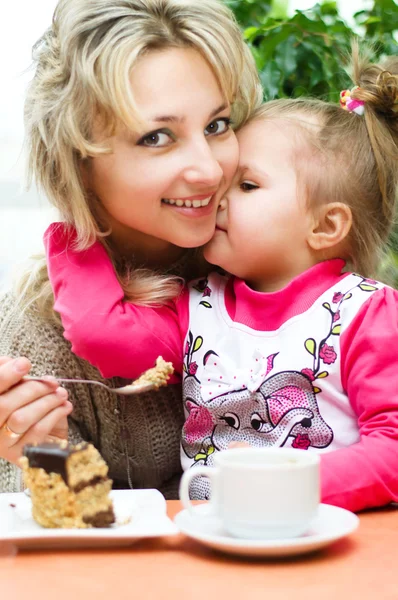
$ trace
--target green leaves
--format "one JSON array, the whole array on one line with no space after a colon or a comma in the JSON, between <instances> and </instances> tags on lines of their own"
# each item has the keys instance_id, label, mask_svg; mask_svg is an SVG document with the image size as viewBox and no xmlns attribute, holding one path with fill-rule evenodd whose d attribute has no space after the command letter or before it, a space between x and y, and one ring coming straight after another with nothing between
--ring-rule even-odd
<instances>
[{"instance_id":1,"label":"green leaves","mask_svg":"<svg viewBox=\"0 0 398 600\"><path fill-rule=\"evenodd\" d=\"M277 97L298 97L302 95L309 95L337 102L340 90L353 86L344 69L352 37L356 35L377 46L377 54L384 53L397 54L397 43L394 39L394 34L398 29L398 7L393 0L377 0L370 9L361 11L355 15L355 26L352 28L340 17L336 1L327 1L316 4L310 9L296 12L288 17L286 0L223 0L232 8L242 28L246 40L253 53L264 89L265 100Z\"/></svg>"},{"instance_id":2,"label":"green leaves","mask_svg":"<svg viewBox=\"0 0 398 600\"><path fill-rule=\"evenodd\" d=\"M251 25L259 25L267 14L271 8L271 0L223 0L234 12L239 23L245 28Z\"/></svg>"},{"instance_id":3,"label":"green leaves","mask_svg":"<svg viewBox=\"0 0 398 600\"><path fill-rule=\"evenodd\" d=\"M355 14L355 19L357 24L362 26L364 30L364 38L377 43L379 53L390 54L397 55L397 42L394 36L398 29L398 8L396 3L392 0L376 0L370 9L361 11Z\"/></svg>"},{"instance_id":4,"label":"green leaves","mask_svg":"<svg viewBox=\"0 0 398 600\"><path fill-rule=\"evenodd\" d=\"M348 86L348 79L342 67L342 58L348 51L352 32L339 16L335 2L316 4L313 8L306 11L298 11L291 17L280 17L282 7L277 8L276 3L260 16L262 2L257 3L256 19L254 19L253 2L242 0L236 14L243 27L245 37L254 55L264 89L265 99L277 97L297 97L301 95L314 95L337 101L340 89ZM246 16L247 20L242 20L242 16Z\"/></svg>"}]
</instances>

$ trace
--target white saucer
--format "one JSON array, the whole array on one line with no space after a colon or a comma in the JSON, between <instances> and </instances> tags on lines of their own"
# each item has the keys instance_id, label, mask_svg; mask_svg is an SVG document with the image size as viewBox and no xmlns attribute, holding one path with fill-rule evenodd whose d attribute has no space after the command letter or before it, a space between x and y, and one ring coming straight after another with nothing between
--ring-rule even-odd
<instances>
[{"instance_id":1,"label":"white saucer","mask_svg":"<svg viewBox=\"0 0 398 600\"><path fill-rule=\"evenodd\" d=\"M25 549L40 548L105 547L129 546L135 543L138 539L178 534L178 528L168 517L166 512L167 506L164 496L157 490L145 489L147 490L113 490L111 494L117 523L108 528L70 529L44 529L33 520L31 509L32 505L31 500L25 493L0 493L0 548L3 542Z\"/></svg>"},{"instance_id":2,"label":"white saucer","mask_svg":"<svg viewBox=\"0 0 398 600\"><path fill-rule=\"evenodd\" d=\"M278 557L298 555L308 553L321 548L352 533L359 526L359 520L356 515L344 509L321 503L316 519L312 523L307 533L302 536L295 538L267 540L248 540L235 538L226 533L219 519L215 517L200 516L208 509L206 505L199 505L194 507L194 516L186 509L177 514L174 520L178 528L186 535L212 548L231 554L250 557Z\"/></svg>"}]
</instances>

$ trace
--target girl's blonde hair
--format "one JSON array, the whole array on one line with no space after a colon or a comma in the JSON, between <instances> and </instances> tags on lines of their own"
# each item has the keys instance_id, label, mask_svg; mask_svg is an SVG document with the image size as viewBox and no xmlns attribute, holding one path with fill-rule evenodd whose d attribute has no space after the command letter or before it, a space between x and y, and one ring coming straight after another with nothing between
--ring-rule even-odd
<instances>
[{"instance_id":1,"label":"girl's blonde hair","mask_svg":"<svg viewBox=\"0 0 398 600\"><path fill-rule=\"evenodd\" d=\"M118 123L130 128L137 124L138 115L134 107L134 92L130 85L130 73L139 58L148 51L172 48L193 48L200 52L211 67L225 97L232 105L232 120L238 127L261 102L262 94L253 58L242 37L232 12L218 0L59 0L54 15L52 25L34 47L35 74L26 98L25 115L29 160L29 183L33 177L52 203L60 212L62 219L77 229L78 249L85 249L100 236L120 274L116 254L105 240L108 226L96 209L96 204L85 189L81 174L82 160L110 152L104 143L95 143L93 139L93 122L100 117L106 135L112 135ZM143 304L164 302L177 293L176 279L140 270L121 280L128 299ZM43 258L18 287L24 307L34 303L46 314L51 314L53 299Z\"/></svg>"},{"instance_id":2,"label":"girl's blonde hair","mask_svg":"<svg viewBox=\"0 0 398 600\"><path fill-rule=\"evenodd\" d=\"M395 220L398 185L398 57L389 57L379 64L372 64L369 59L369 52L359 53L358 45L354 42L351 63L352 79L359 88L352 90L351 98L364 101L364 117L342 109L340 105L313 99L281 99L266 103L252 114L250 121L257 119L285 119L298 125L297 136L300 149L295 155L299 190L304 196L310 207L315 209L320 203L343 202L351 208L353 218L352 227L347 239L346 258L351 268L365 276L375 275L379 261Z\"/></svg>"}]
</instances>

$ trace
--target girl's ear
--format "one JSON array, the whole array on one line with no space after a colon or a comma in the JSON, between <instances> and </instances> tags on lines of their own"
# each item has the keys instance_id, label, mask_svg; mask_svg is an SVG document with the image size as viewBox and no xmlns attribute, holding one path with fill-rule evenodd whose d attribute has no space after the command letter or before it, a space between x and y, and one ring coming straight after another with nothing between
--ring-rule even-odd
<instances>
[{"instance_id":1,"label":"girl's ear","mask_svg":"<svg viewBox=\"0 0 398 600\"><path fill-rule=\"evenodd\" d=\"M313 227L307 239L309 246L314 250L322 250L331 249L345 240L352 226L352 214L351 210L346 204L338 202L333 202L323 206L318 210L313 223Z\"/></svg>"}]
</instances>

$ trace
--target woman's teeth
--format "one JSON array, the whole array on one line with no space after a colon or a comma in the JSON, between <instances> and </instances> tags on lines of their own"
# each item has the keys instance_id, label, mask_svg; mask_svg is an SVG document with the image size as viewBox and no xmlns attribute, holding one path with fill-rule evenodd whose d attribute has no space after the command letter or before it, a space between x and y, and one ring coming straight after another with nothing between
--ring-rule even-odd
<instances>
[{"instance_id":1,"label":"woman's teeth","mask_svg":"<svg viewBox=\"0 0 398 600\"><path fill-rule=\"evenodd\" d=\"M207 198L202 200L193 200L171 199L162 199L162 202L167 204L174 205L178 207L197 208L204 207L208 205L212 197L211 195Z\"/></svg>"}]
</instances>

